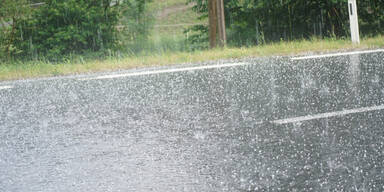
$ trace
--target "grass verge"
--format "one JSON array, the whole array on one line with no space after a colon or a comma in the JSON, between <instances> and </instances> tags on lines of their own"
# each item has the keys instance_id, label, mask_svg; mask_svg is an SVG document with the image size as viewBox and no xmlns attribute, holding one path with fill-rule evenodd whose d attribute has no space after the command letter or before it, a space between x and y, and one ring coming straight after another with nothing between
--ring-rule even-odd
<instances>
[{"instance_id":1,"label":"grass verge","mask_svg":"<svg viewBox=\"0 0 384 192\"><path fill-rule=\"evenodd\" d=\"M259 46L244 48L228 48L190 52L173 52L141 56L129 56L117 58L112 58L101 60L89 59L91 60L79 60L71 61L55 64L43 61L32 61L18 64L12 63L0 64L0 81L9 80L42 77L47 77L85 73L117 70L169 65L175 64L197 62L222 59L250 57L277 56L297 55L302 54L326 52L343 51L361 49L371 49L384 47L384 36L377 36L363 39L359 45L351 44L350 40L341 40L329 39L323 40L317 39L286 42L282 42Z\"/></svg>"}]
</instances>

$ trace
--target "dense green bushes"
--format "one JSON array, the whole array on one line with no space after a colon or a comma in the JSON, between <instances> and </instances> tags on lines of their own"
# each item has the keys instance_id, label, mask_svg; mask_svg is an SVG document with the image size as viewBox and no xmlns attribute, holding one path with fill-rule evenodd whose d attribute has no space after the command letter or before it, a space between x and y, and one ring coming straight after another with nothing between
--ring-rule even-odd
<instances>
[{"instance_id":1,"label":"dense green bushes","mask_svg":"<svg viewBox=\"0 0 384 192\"><path fill-rule=\"evenodd\" d=\"M224 0L225 6L226 20L228 31L228 41L234 45L252 45L272 41L288 40L306 38L310 38L314 36L327 37L345 37L349 35L349 20L347 0L281 0L277 1L265 0ZM380 0L358 0L359 21L362 35L374 35L380 33L384 30L384 1ZM188 0L196 3L195 10L201 13L207 13L206 0Z\"/></svg>"},{"instance_id":2,"label":"dense green bushes","mask_svg":"<svg viewBox=\"0 0 384 192\"><path fill-rule=\"evenodd\" d=\"M3 28L4 35L1 46L6 47L13 47L13 49L3 50L3 54L8 51L8 55L14 58L31 58L43 56L51 60L56 60L62 56L73 54L82 54L86 52L110 52L118 48L124 48L127 44L131 44L139 39L145 39L151 26L149 21L151 17L146 17L145 0L122 0L118 1L110 0L44 0L45 4L40 7L33 9L29 7L32 13L28 16L22 17L16 19L12 18L12 26L7 28Z\"/></svg>"},{"instance_id":3,"label":"dense green bushes","mask_svg":"<svg viewBox=\"0 0 384 192\"><path fill-rule=\"evenodd\" d=\"M15 43L18 49L23 50L22 55L45 55L52 57L59 55L65 55L71 53L80 53L86 50L98 51L105 48L113 48L116 41L116 26L118 22L118 13L116 9L110 6L108 1L96 0L47 0L46 4L32 14L32 18L16 22L17 30L17 39Z\"/></svg>"},{"instance_id":4,"label":"dense green bushes","mask_svg":"<svg viewBox=\"0 0 384 192\"><path fill-rule=\"evenodd\" d=\"M18 53L19 51L15 46L14 42L16 38L16 23L19 21L30 17L31 11L32 9L27 5L33 1L26 0L0 0L0 60L6 57L10 57L12 53Z\"/></svg>"}]
</instances>

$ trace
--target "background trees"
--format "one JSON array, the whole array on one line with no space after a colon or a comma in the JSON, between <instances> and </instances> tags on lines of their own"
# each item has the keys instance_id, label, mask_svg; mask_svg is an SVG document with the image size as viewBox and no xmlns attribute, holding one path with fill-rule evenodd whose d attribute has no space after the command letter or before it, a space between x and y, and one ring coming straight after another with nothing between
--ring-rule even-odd
<instances>
[{"instance_id":1,"label":"background trees","mask_svg":"<svg viewBox=\"0 0 384 192\"><path fill-rule=\"evenodd\" d=\"M253 45L273 41L288 40L304 38L310 38L314 36L325 37L345 37L349 35L349 24L347 0L281 0L277 1L265 0L226 0L225 3L227 26L229 32L228 37L229 42L233 45ZM383 16L384 2L379 0L358 0L359 21L361 26L361 33L364 35L372 35L380 33L383 29L384 20ZM194 9L198 12L203 13L207 13L206 0L189 0L196 3Z\"/></svg>"},{"instance_id":2,"label":"background trees","mask_svg":"<svg viewBox=\"0 0 384 192\"><path fill-rule=\"evenodd\" d=\"M7 18L12 18L12 27L6 27L2 30L10 31L3 36L3 45L10 47L14 47L14 49L7 48L9 55L15 57L29 58L33 57L44 56L54 61L64 55L73 54L81 54L85 52L101 52L114 49L138 38L145 38L150 27L144 18L145 12L145 5L147 1L143 0L42 0L44 4L37 8L31 8L30 1L24 0L17 1L11 0L1 0L7 3L0 6L3 8L0 12Z\"/></svg>"},{"instance_id":3,"label":"background trees","mask_svg":"<svg viewBox=\"0 0 384 192\"><path fill-rule=\"evenodd\" d=\"M112 48L116 40L115 36L116 32L115 25L116 27L119 17L117 9L109 5L111 0L46 0L44 5L33 13L30 18L21 20L16 23L17 29L17 38L15 44L19 50L23 50L22 55L46 55L49 57L54 57L58 55L63 55L71 53L80 53L86 50L98 51L105 48Z\"/></svg>"},{"instance_id":4,"label":"background trees","mask_svg":"<svg viewBox=\"0 0 384 192\"><path fill-rule=\"evenodd\" d=\"M180 32L180 42L175 43L176 35L168 41L162 41L153 29L153 15L159 14L154 11L150 13L147 8L149 0L9 0L0 0L0 60L16 58L26 59L43 57L52 60L56 60L68 55L90 53L103 56L107 53L132 53L171 50L187 51L208 48L208 28L204 24L192 27L184 33L188 41L184 41L184 36ZM349 25L347 0L224 0L227 32L227 39L230 46L251 46L276 41L318 37L344 38L349 36ZM384 29L384 0L359 0L358 4L361 34L367 36L381 34ZM208 13L207 0L180 0L194 3L193 10L202 14L202 23L206 23ZM183 20L182 24L195 19L196 13ZM44 2L39 7L30 5L37 2ZM162 34L166 36L170 34Z\"/></svg>"},{"instance_id":5,"label":"background trees","mask_svg":"<svg viewBox=\"0 0 384 192\"><path fill-rule=\"evenodd\" d=\"M145 44L148 39L148 37L153 26L153 16L147 10L147 4L151 1L147 0L125 0L120 2L119 10L120 16L119 28L120 34L119 32L119 37L120 43L119 41L120 48L127 49L126 51L133 52L139 52L144 47L140 44Z\"/></svg>"}]
</instances>

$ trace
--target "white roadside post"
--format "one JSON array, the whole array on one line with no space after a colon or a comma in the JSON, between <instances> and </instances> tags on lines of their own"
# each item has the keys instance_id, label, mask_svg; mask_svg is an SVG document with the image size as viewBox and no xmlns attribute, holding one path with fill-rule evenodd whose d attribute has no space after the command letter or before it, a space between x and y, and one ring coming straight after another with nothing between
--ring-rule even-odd
<instances>
[{"instance_id":1,"label":"white roadside post","mask_svg":"<svg viewBox=\"0 0 384 192\"><path fill-rule=\"evenodd\" d=\"M350 22L351 36L352 42L358 44L360 43L359 29L358 18L357 7L356 0L348 0L348 6Z\"/></svg>"}]
</instances>

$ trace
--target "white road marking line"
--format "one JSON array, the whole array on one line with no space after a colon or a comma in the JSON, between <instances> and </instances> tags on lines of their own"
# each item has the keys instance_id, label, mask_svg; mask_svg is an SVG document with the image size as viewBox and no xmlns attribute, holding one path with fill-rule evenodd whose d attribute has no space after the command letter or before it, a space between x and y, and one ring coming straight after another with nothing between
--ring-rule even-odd
<instances>
[{"instance_id":1,"label":"white road marking line","mask_svg":"<svg viewBox=\"0 0 384 192\"><path fill-rule=\"evenodd\" d=\"M377 50L358 51L350 52L340 53L328 54L320 55L306 56L300 57L296 57L290 59L294 61L299 60L313 59L322 58L330 57L343 56L359 54L375 53L380 52L384 52L384 49L379 49Z\"/></svg>"},{"instance_id":2,"label":"white road marking line","mask_svg":"<svg viewBox=\"0 0 384 192\"><path fill-rule=\"evenodd\" d=\"M248 65L252 63L230 63L228 64L222 64L203 66L194 67L180 68L171 69L152 71L148 71L133 73L122 74L108 75L95 77L91 78L87 78L79 79L80 80L90 80L107 79L120 78L125 77L140 76L157 74L170 73L180 72L187 71L191 71L209 69L213 69L231 67L239 66Z\"/></svg>"},{"instance_id":3,"label":"white road marking line","mask_svg":"<svg viewBox=\"0 0 384 192\"><path fill-rule=\"evenodd\" d=\"M9 89L14 88L11 86L0 86L0 90Z\"/></svg>"},{"instance_id":4,"label":"white road marking line","mask_svg":"<svg viewBox=\"0 0 384 192\"><path fill-rule=\"evenodd\" d=\"M380 105L380 106L367 107L352 109L340 111L324 113L312 115L297 117L293 118L289 118L285 119L277 120L272 121L272 123L278 124L282 125L287 124L300 122L314 120L327 118L340 116L344 116L350 114L362 113L366 112L375 111L384 110L384 105Z\"/></svg>"}]
</instances>

